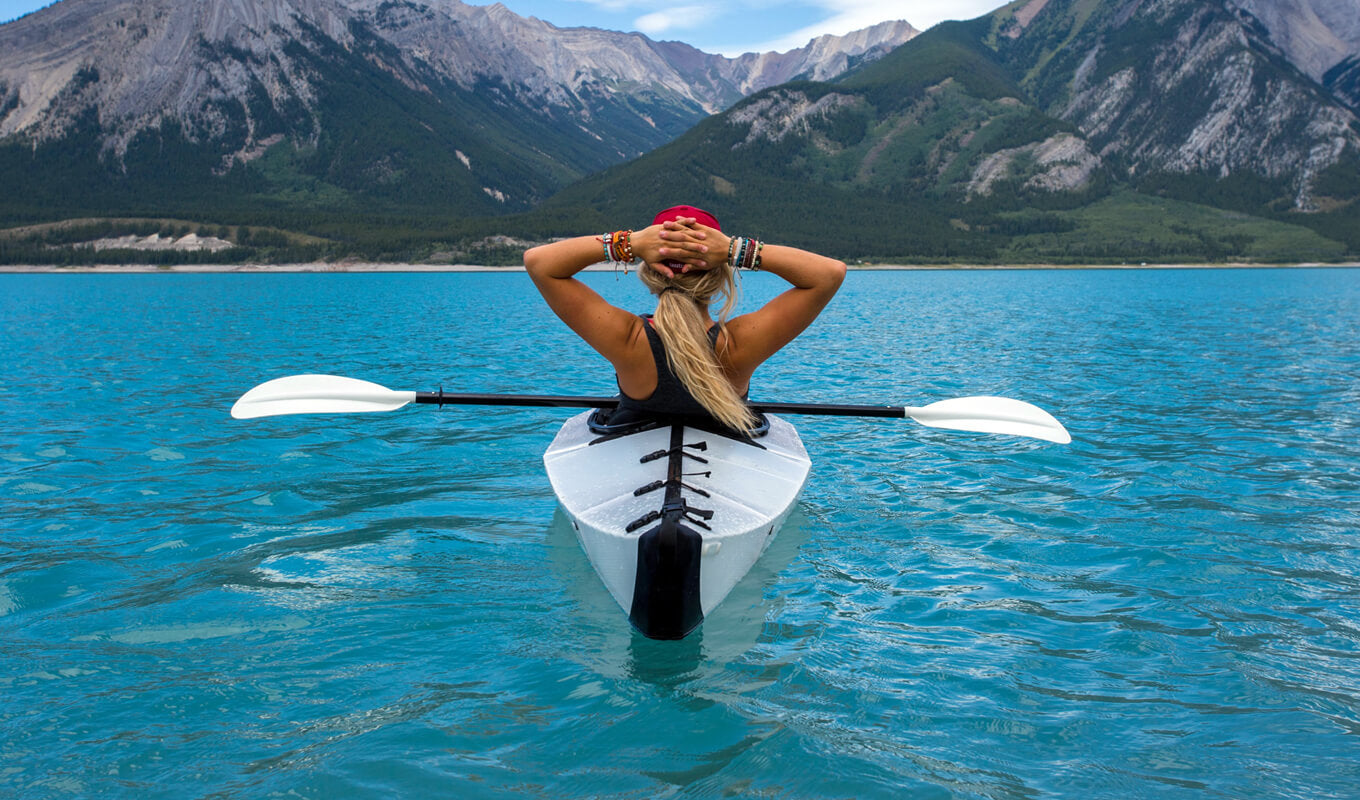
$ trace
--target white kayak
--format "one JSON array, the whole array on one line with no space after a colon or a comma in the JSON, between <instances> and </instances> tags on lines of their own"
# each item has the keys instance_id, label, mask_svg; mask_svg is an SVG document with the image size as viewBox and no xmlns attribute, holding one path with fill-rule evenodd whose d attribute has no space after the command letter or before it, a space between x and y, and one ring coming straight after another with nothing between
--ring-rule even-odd
<instances>
[{"instance_id":1,"label":"white kayak","mask_svg":"<svg viewBox=\"0 0 1360 800\"><path fill-rule=\"evenodd\" d=\"M753 439L740 439L689 425L661 423L604 434L590 428L591 411L569 418L544 454L545 468L554 490L596 572L637 629L650 638L679 639L693 631L754 565L791 511L806 481L811 462L793 425L770 415L768 432Z\"/></svg>"}]
</instances>

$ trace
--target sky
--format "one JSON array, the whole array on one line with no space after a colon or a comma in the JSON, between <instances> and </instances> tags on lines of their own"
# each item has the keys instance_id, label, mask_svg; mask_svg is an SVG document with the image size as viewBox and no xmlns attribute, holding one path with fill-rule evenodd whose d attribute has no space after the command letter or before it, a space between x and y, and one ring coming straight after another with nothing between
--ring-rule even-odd
<instances>
[{"instance_id":1,"label":"sky","mask_svg":"<svg viewBox=\"0 0 1360 800\"><path fill-rule=\"evenodd\" d=\"M500 0L507 8L523 16L533 16L560 27L588 26L623 31L639 31L656 40L680 40L707 52L734 56L746 52L784 51L805 45L810 39L823 34L842 34L888 20L905 20L921 31L946 19L972 19L1005 4L1000 0ZM50 4L50 0L0 0L0 22L8 21ZM479 0L467 0L474 5L490 4Z\"/></svg>"}]
</instances>

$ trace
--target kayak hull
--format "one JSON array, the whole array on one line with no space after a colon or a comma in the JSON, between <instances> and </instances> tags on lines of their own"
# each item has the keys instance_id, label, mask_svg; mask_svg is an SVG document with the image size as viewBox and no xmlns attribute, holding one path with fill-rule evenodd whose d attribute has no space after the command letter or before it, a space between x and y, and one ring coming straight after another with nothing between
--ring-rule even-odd
<instances>
[{"instance_id":1,"label":"kayak hull","mask_svg":"<svg viewBox=\"0 0 1360 800\"><path fill-rule=\"evenodd\" d=\"M792 424L770 415L768 433L755 440L740 439L674 421L627 433L602 435L589 427L590 411L567 420L544 455L545 468L554 490L597 574L638 630L651 638L679 639L691 632L727 595L763 553L798 500L810 469L810 460Z\"/></svg>"}]
</instances>

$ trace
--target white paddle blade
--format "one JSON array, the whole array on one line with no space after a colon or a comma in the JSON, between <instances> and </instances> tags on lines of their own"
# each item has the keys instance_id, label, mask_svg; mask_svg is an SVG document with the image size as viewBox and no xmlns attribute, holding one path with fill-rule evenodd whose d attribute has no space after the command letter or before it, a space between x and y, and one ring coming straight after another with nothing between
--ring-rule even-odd
<instances>
[{"instance_id":1,"label":"white paddle blade","mask_svg":"<svg viewBox=\"0 0 1360 800\"><path fill-rule=\"evenodd\" d=\"M936 402L924 407L906 407L905 415L926 426L958 430L1016 435L1063 444L1071 443L1071 436L1061 423L1043 409L1025 402L1009 398L985 396L973 396Z\"/></svg>"},{"instance_id":2,"label":"white paddle blade","mask_svg":"<svg viewBox=\"0 0 1360 800\"><path fill-rule=\"evenodd\" d=\"M237 400L231 410L231 416L237 420L288 414L327 413L380 412L396 410L415 400L416 391L394 391L367 381L333 375L297 375L275 379L254 387Z\"/></svg>"}]
</instances>

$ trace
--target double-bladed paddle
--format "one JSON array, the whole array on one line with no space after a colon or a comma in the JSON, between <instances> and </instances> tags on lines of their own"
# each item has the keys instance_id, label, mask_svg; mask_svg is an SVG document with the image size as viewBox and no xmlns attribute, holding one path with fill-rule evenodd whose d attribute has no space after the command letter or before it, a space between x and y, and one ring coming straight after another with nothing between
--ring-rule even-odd
<instances>
[{"instance_id":1,"label":"double-bladed paddle","mask_svg":"<svg viewBox=\"0 0 1360 800\"><path fill-rule=\"evenodd\" d=\"M438 392L397 391L363 380L333 375L299 375L274 379L253 388L236 401L230 412L234 418L245 419L286 414L376 412L397 410L410 403L595 408L613 408L619 401L614 397L485 394L457 394ZM1072 441L1069 433L1054 417L1031 403L1002 397L974 396L939 401L923 407L783 403L750 403L754 411L784 414L910 418L925 426L956 430L1015 435L1064 444Z\"/></svg>"}]
</instances>

